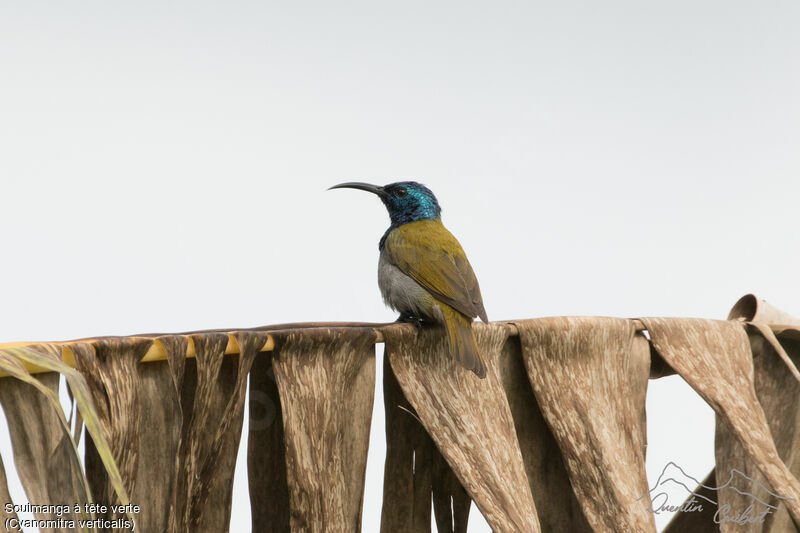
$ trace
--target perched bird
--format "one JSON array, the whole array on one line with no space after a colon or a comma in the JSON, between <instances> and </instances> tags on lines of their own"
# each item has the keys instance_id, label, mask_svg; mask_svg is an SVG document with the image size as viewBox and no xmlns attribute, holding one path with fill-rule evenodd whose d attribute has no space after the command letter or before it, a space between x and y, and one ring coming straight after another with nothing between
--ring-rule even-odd
<instances>
[{"instance_id":1,"label":"perched bird","mask_svg":"<svg viewBox=\"0 0 800 533\"><path fill-rule=\"evenodd\" d=\"M416 182L407 181L381 186L357 182L342 183L329 189L349 188L367 191L378 195L388 210L391 223L379 242L378 282L385 304L400 313L399 321L415 323L419 327L430 322L441 324L446 328L450 347L460 364L481 378L485 378L486 368L480 355L472 328L472 319L479 316L484 322L488 320L475 274L459 242L442 224L440 207L433 193L425 186Z\"/></svg>"}]
</instances>

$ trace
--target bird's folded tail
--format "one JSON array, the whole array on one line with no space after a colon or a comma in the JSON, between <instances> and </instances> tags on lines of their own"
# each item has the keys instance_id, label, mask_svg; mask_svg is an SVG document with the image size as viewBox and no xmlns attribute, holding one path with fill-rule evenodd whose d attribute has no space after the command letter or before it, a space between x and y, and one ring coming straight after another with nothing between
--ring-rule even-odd
<instances>
[{"instance_id":1,"label":"bird's folded tail","mask_svg":"<svg viewBox=\"0 0 800 533\"><path fill-rule=\"evenodd\" d=\"M485 378L486 374L486 367L480 355L472 327L471 320L466 316L445 304L440 306L446 327L448 335L449 344L452 352L456 355L458 362L467 369L472 371L481 379Z\"/></svg>"}]
</instances>

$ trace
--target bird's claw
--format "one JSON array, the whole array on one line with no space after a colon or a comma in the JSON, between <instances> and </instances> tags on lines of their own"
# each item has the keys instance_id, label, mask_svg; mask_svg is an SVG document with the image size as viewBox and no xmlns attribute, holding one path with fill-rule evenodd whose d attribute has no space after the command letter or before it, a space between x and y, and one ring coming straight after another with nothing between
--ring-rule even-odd
<instances>
[{"instance_id":1,"label":"bird's claw","mask_svg":"<svg viewBox=\"0 0 800 533\"><path fill-rule=\"evenodd\" d=\"M397 322L409 323L415 326L419 332L421 331L426 323L425 319L421 317L415 316L411 314L405 313L401 313L397 320Z\"/></svg>"}]
</instances>

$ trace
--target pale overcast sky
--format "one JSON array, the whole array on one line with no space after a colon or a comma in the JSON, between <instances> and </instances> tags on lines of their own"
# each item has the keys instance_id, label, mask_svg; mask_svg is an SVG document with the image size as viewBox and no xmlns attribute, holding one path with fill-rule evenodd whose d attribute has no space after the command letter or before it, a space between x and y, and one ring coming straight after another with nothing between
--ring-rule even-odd
<instances>
[{"instance_id":1,"label":"pale overcast sky","mask_svg":"<svg viewBox=\"0 0 800 533\"><path fill-rule=\"evenodd\" d=\"M682 316L722 318L740 296L750 291L799 316L797 204L800 191L800 5L796 1L422 2L16 2L0 6L0 228L5 250L1 268L0 341L68 339L82 336L249 326L307 320L393 320L376 286L377 242L389 222L381 203L369 195L325 189L349 179L382 183L411 178L425 183L440 197L444 222L462 242L480 281L489 318L504 319L553 315ZM713 465L713 413L678 377L650 383L648 471L651 484L669 459L701 479ZM363 531L378 531L384 445L381 389L379 384L367 476ZM249 529L249 506L243 460L236 481L232 531ZM473 507L471 533L490 531Z\"/></svg>"}]
</instances>

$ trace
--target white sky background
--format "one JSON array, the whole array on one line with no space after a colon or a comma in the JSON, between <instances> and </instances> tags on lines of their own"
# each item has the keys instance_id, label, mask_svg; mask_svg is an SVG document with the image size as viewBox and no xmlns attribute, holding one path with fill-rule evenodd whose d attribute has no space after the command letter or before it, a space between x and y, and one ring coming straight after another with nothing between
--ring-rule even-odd
<instances>
[{"instance_id":1,"label":"white sky background","mask_svg":"<svg viewBox=\"0 0 800 533\"><path fill-rule=\"evenodd\" d=\"M439 196L446 226L460 239L478 276L490 319L567 315L723 317L741 295L750 291L799 316L797 205L800 191L800 4L792 0L771 2L349 2L215 2L21 2L0 6L0 234L5 252L0 267L0 341L65 339L85 336L246 326L309 320L392 321L395 315L383 306L376 286L377 242L389 222L382 204L366 192L324 190L339 181L423 181ZM648 472L651 484L669 459L700 479L713 465L713 414L678 377L650 383ZM378 530L384 444L381 389L379 384L367 476L363 531ZM243 461L237 475L232 532L249 529L249 506ZM473 510L471 532L490 531Z\"/></svg>"}]
</instances>

